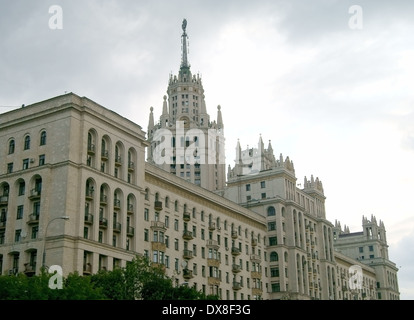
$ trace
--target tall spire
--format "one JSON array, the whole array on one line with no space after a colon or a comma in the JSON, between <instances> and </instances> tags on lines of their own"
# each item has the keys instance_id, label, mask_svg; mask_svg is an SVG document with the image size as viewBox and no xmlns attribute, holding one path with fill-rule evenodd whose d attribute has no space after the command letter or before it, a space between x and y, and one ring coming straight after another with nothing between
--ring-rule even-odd
<instances>
[{"instance_id":1,"label":"tall spire","mask_svg":"<svg viewBox=\"0 0 414 320\"><path fill-rule=\"evenodd\" d=\"M188 37L186 33L187 20L185 18L182 23L183 34L182 35L182 55L181 68L189 68L190 66L188 62L187 54L188 52L188 42L187 44Z\"/></svg>"}]
</instances>

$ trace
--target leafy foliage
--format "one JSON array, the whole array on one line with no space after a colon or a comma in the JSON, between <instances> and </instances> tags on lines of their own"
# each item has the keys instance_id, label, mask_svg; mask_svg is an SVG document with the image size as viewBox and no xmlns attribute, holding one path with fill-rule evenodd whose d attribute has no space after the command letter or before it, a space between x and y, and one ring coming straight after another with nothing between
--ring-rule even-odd
<instances>
[{"instance_id":1,"label":"leafy foliage","mask_svg":"<svg viewBox=\"0 0 414 320\"><path fill-rule=\"evenodd\" d=\"M175 287L171 278L166 275L164 268L160 265L153 265L147 258L140 256L136 256L132 261L128 262L125 268L116 268L111 271L102 270L90 276L85 276L81 275L77 272L72 273L63 279L63 284L61 289L51 289L49 286L50 281L53 281L53 275L44 271L39 275L28 277L22 273L12 276L4 275L0 276L0 300L134 300L138 299L143 300L201 300L212 299L217 300L218 296L211 296L184 285Z\"/></svg>"}]
</instances>

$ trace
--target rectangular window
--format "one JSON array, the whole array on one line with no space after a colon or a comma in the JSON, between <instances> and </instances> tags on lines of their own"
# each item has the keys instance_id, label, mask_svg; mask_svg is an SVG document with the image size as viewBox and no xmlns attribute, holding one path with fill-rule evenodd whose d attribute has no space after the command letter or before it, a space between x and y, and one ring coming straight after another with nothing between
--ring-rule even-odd
<instances>
[{"instance_id":1,"label":"rectangular window","mask_svg":"<svg viewBox=\"0 0 414 320\"><path fill-rule=\"evenodd\" d=\"M21 229L19 229L15 231L15 242L20 242L21 240Z\"/></svg>"},{"instance_id":2,"label":"rectangular window","mask_svg":"<svg viewBox=\"0 0 414 320\"><path fill-rule=\"evenodd\" d=\"M268 225L268 231L271 231L276 230L276 222L269 222Z\"/></svg>"},{"instance_id":3,"label":"rectangular window","mask_svg":"<svg viewBox=\"0 0 414 320\"><path fill-rule=\"evenodd\" d=\"M20 182L19 184L18 195L20 196L25 194L25 182Z\"/></svg>"},{"instance_id":4,"label":"rectangular window","mask_svg":"<svg viewBox=\"0 0 414 320\"><path fill-rule=\"evenodd\" d=\"M22 219L23 217L23 210L24 206L23 205L19 205L17 208L17 219Z\"/></svg>"},{"instance_id":5,"label":"rectangular window","mask_svg":"<svg viewBox=\"0 0 414 320\"><path fill-rule=\"evenodd\" d=\"M269 237L269 246L276 245L277 245L277 237Z\"/></svg>"},{"instance_id":6,"label":"rectangular window","mask_svg":"<svg viewBox=\"0 0 414 320\"><path fill-rule=\"evenodd\" d=\"M265 182L266 181L262 181L261 184L261 188L265 188L266 187Z\"/></svg>"},{"instance_id":7,"label":"rectangular window","mask_svg":"<svg viewBox=\"0 0 414 320\"><path fill-rule=\"evenodd\" d=\"M12 173L13 171L13 163L8 163L7 166L7 173Z\"/></svg>"},{"instance_id":8,"label":"rectangular window","mask_svg":"<svg viewBox=\"0 0 414 320\"><path fill-rule=\"evenodd\" d=\"M359 252L362 253L363 251L363 247L359 247Z\"/></svg>"},{"instance_id":9,"label":"rectangular window","mask_svg":"<svg viewBox=\"0 0 414 320\"><path fill-rule=\"evenodd\" d=\"M251 185L250 184L246 184L246 191L250 191L251 189Z\"/></svg>"},{"instance_id":10,"label":"rectangular window","mask_svg":"<svg viewBox=\"0 0 414 320\"><path fill-rule=\"evenodd\" d=\"M149 210L150 209L146 208L144 210L144 219L145 221L149 221Z\"/></svg>"},{"instance_id":11,"label":"rectangular window","mask_svg":"<svg viewBox=\"0 0 414 320\"><path fill-rule=\"evenodd\" d=\"M374 251L373 245L370 245L369 247L369 251L372 251L370 252Z\"/></svg>"},{"instance_id":12,"label":"rectangular window","mask_svg":"<svg viewBox=\"0 0 414 320\"><path fill-rule=\"evenodd\" d=\"M43 154L44 155L40 155L39 158L39 166L41 166L45 165L45 155Z\"/></svg>"},{"instance_id":13,"label":"rectangular window","mask_svg":"<svg viewBox=\"0 0 414 320\"><path fill-rule=\"evenodd\" d=\"M144 229L144 241L147 241L148 243L149 239L149 230L148 229Z\"/></svg>"},{"instance_id":14,"label":"rectangular window","mask_svg":"<svg viewBox=\"0 0 414 320\"><path fill-rule=\"evenodd\" d=\"M39 226L33 226L32 228L31 239L36 239L38 234L39 228Z\"/></svg>"},{"instance_id":15,"label":"rectangular window","mask_svg":"<svg viewBox=\"0 0 414 320\"><path fill-rule=\"evenodd\" d=\"M24 159L23 162L23 170L27 170L29 167L29 159Z\"/></svg>"}]
</instances>

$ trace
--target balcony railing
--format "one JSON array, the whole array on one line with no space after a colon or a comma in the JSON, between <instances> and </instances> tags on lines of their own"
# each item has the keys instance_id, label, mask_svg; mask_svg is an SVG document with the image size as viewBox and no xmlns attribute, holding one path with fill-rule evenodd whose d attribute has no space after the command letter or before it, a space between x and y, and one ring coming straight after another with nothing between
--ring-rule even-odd
<instances>
[{"instance_id":1,"label":"balcony railing","mask_svg":"<svg viewBox=\"0 0 414 320\"><path fill-rule=\"evenodd\" d=\"M130 237L134 236L134 227L128 226L127 229L127 236L131 236Z\"/></svg>"},{"instance_id":2,"label":"balcony railing","mask_svg":"<svg viewBox=\"0 0 414 320\"><path fill-rule=\"evenodd\" d=\"M84 219L85 224L93 224L93 215L88 213L86 214L85 215L85 221Z\"/></svg>"},{"instance_id":3,"label":"balcony railing","mask_svg":"<svg viewBox=\"0 0 414 320\"><path fill-rule=\"evenodd\" d=\"M107 228L108 222L106 218L100 218L99 221L99 226L102 228Z\"/></svg>"},{"instance_id":4,"label":"balcony railing","mask_svg":"<svg viewBox=\"0 0 414 320\"><path fill-rule=\"evenodd\" d=\"M193 252L187 249L185 249L183 253L183 258L186 259L192 259L193 257Z\"/></svg>"},{"instance_id":5,"label":"balcony railing","mask_svg":"<svg viewBox=\"0 0 414 320\"><path fill-rule=\"evenodd\" d=\"M121 232L121 223L117 222L114 222L113 225L113 231L116 232Z\"/></svg>"},{"instance_id":6,"label":"balcony railing","mask_svg":"<svg viewBox=\"0 0 414 320\"><path fill-rule=\"evenodd\" d=\"M154 209L157 211L159 211L163 209L163 206L161 201L155 201L154 204Z\"/></svg>"},{"instance_id":7,"label":"balcony railing","mask_svg":"<svg viewBox=\"0 0 414 320\"><path fill-rule=\"evenodd\" d=\"M192 240L193 238L192 232L187 230L184 230L183 234L183 238L186 240Z\"/></svg>"},{"instance_id":8,"label":"balcony railing","mask_svg":"<svg viewBox=\"0 0 414 320\"><path fill-rule=\"evenodd\" d=\"M29 215L29 221L26 223L30 224L34 224L39 223L39 219L40 215L39 213L33 213Z\"/></svg>"}]
</instances>

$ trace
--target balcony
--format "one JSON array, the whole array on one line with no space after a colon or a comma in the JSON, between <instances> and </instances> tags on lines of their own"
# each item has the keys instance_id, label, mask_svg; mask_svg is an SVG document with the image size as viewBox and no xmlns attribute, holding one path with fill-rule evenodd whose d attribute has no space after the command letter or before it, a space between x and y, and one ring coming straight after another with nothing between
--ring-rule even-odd
<instances>
[{"instance_id":1,"label":"balcony","mask_svg":"<svg viewBox=\"0 0 414 320\"><path fill-rule=\"evenodd\" d=\"M121 206L121 200L119 199L114 199L114 209L116 210L120 210Z\"/></svg>"},{"instance_id":2,"label":"balcony","mask_svg":"<svg viewBox=\"0 0 414 320\"><path fill-rule=\"evenodd\" d=\"M128 226L127 229L127 236L131 237L134 236L134 227Z\"/></svg>"},{"instance_id":3,"label":"balcony","mask_svg":"<svg viewBox=\"0 0 414 320\"><path fill-rule=\"evenodd\" d=\"M184 269L183 270L183 275L184 279L189 279L193 278L193 274L192 270L190 270L186 268Z\"/></svg>"},{"instance_id":4,"label":"balcony","mask_svg":"<svg viewBox=\"0 0 414 320\"><path fill-rule=\"evenodd\" d=\"M86 213L85 216L84 222L85 224L89 224L89 225L93 224L93 215L88 213Z\"/></svg>"},{"instance_id":5,"label":"balcony","mask_svg":"<svg viewBox=\"0 0 414 320\"><path fill-rule=\"evenodd\" d=\"M4 219L0 220L0 229L4 229L6 226L6 220L7 222L6 218L2 218Z\"/></svg>"},{"instance_id":6,"label":"balcony","mask_svg":"<svg viewBox=\"0 0 414 320\"><path fill-rule=\"evenodd\" d=\"M215 222L209 222L209 229L210 231L214 231L216 229L216 225Z\"/></svg>"},{"instance_id":7,"label":"balcony","mask_svg":"<svg viewBox=\"0 0 414 320\"><path fill-rule=\"evenodd\" d=\"M40 198L41 194L41 190L32 189L30 192L29 199L31 200L35 200Z\"/></svg>"},{"instance_id":8,"label":"balcony","mask_svg":"<svg viewBox=\"0 0 414 320\"><path fill-rule=\"evenodd\" d=\"M165 223L161 221L151 221L151 229L161 231L165 231L166 229Z\"/></svg>"},{"instance_id":9,"label":"balcony","mask_svg":"<svg viewBox=\"0 0 414 320\"><path fill-rule=\"evenodd\" d=\"M102 228L107 228L108 222L106 218L100 218L99 221L99 227Z\"/></svg>"},{"instance_id":10,"label":"balcony","mask_svg":"<svg viewBox=\"0 0 414 320\"><path fill-rule=\"evenodd\" d=\"M122 160L121 156L116 156L115 159L115 166L121 166L122 164Z\"/></svg>"},{"instance_id":11,"label":"balcony","mask_svg":"<svg viewBox=\"0 0 414 320\"><path fill-rule=\"evenodd\" d=\"M8 204L8 196L1 196L0 199L0 206L7 206Z\"/></svg>"},{"instance_id":12,"label":"balcony","mask_svg":"<svg viewBox=\"0 0 414 320\"><path fill-rule=\"evenodd\" d=\"M85 192L85 198L88 200L92 200L93 198L94 189L92 188L87 188Z\"/></svg>"},{"instance_id":13,"label":"balcony","mask_svg":"<svg viewBox=\"0 0 414 320\"><path fill-rule=\"evenodd\" d=\"M113 231L118 233L121 232L121 223L117 222L114 222L113 225Z\"/></svg>"},{"instance_id":14,"label":"balcony","mask_svg":"<svg viewBox=\"0 0 414 320\"><path fill-rule=\"evenodd\" d=\"M92 272L92 265L89 263L88 263L84 265L83 268L83 275L90 275Z\"/></svg>"},{"instance_id":15,"label":"balcony","mask_svg":"<svg viewBox=\"0 0 414 320\"><path fill-rule=\"evenodd\" d=\"M261 258L260 255L255 254L251 254L250 256L250 260L253 262L259 263L261 262Z\"/></svg>"},{"instance_id":16,"label":"balcony","mask_svg":"<svg viewBox=\"0 0 414 320\"><path fill-rule=\"evenodd\" d=\"M233 284L232 288L234 289L232 290L236 290L236 291L241 289L241 283L239 282L234 281Z\"/></svg>"},{"instance_id":17,"label":"balcony","mask_svg":"<svg viewBox=\"0 0 414 320\"><path fill-rule=\"evenodd\" d=\"M133 204L128 204L127 207L127 213L129 214L133 214L134 212L134 208Z\"/></svg>"},{"instance_id":18,"label":"balcony","mask_svg":"<svg viewBox=\"0 0 414 320\"><path fill-rule=\"evenodd\" d=\"M96 149L94 144L88 144L87 151L89 155L94 155L95 153L95 149Z\"/></svg>"},{"instance_id":19,"label":"balcony","mask_svg":"<svg viewBox=\"0 0 414 320\"><path fill-rule=\"evenodd\" d=\"M193 252L187 249L185 249L183 253L183 258L187 260L190 259L194 258L193 257Z\"/></svg>"},{"instance_id":20,"label":"balcony","mask_svg":"<svg viewBox=\"0 0 414 320\"><path fill-rule=\"evenodd\" d=\"M33 264L27 263L24 264L25 269L24 270L24 274L29 277L33 276L35 273L36 268L36 264L35 262L31 263Z\"/></svg>"},{"instance_id":21,"label":"balcony","mask_svg":"<svg viewBox=\"0 0 414 320\"><path fill-rule=\"evenodd\" d=\"M187 230L184 230L183 235L183 239L188 240L192 240L193 238L192 232Z\"/></svg>"},{"instance_id":22,"label":"balcony","mask_svg":"<svg viewBox=\"0 0 414 320\"><path fill-rule=\"evenodd\" d=\"M29 221L27 222L29 225L33 224L37 224L39 223L39 219L40 215L39 213L33 213L29 215Z\"/></svg>"},{"instance_id":23,"label":"balcony","mask_svg":"<svg viewBox=\"0 0 414 320\"><path fill-rule=\"evenodd\" d=\"M238 235L237 231L232 231L231 234L232 239L237 239Z\"/></svg>"},{"instance_id":24,"label":"balcony","mask_svg":"<svg viewBox=\"0 0 414 320\"><path fill-rule=\"evenodd\" d=\"M206 245L208 248L219 249L219 245L218 241L210 239L209 238L206 242Z\"/></svg>"},{"instance_id":25,"label":"balcony","mask_svg":"<svg viewBox=\"0 0 414 320\"><path fill-rule=\"evenodd\" d=\"M134 162L130 161L128 163L128 170L129 172L133 172L135 170L135 166Z\"/></svg>"},{"instance_id":26,"label":"balcony","mask_svg":"<svg viewBox=\"0 0 414 320\"><path fill-rule=\"evenodd\" d=\"M157 211L161 211L163 208L162 202L160 201L155 201L154 204L154 209Z\"/></svg>"},{"instance_id":27,"label":"balcony","mask_svg":"<svg viewBox=\"0 0 414 320\"><path fill-rule=\"evenodd\" d=\"M105 195L101 195L100 198L100 204L103 205L107 205L107 196Z\"/></svg>"},{"instance_id":28,"label":"balcony","mask_svg":"<svg viewBox=\"0 0 414 320\"><path fill-rule=\"evenodd\" d=\"M107 161L109 158L109 154L107 150L102 150L101 155L101 160L103 161Z\"/></svg>"},{"instance_id":29,"label":"balcony","mask_svg":"<svg viewBox=\"0 0 414 320\"><path fill-rule=\"evenodd\" d=\"M232 271L233 273L237 273L241 272L241 266L237 264L233 264L232 267Z\"/></svg>"},{"instance_id":30,"label":"balcony","mask_svg":"<svg viewBox=\"0 0 414 320\"><path fill-rule=\"evenodd\" d=\"M231 252L233 256L237 256L240 255L240 251L239 248L233 246L231 249Z\"/></svg>"},{"instance_id":31,"label":"balcony","mask_svg":"<svg viewBox=\"0 0 414 320\"><path fill-rule=\"evenodd\" d=\"M254 238L252 238L251 241L251 246L253 247L257 246L258 242L258 240Z\"/></svg>"},{"instance_id":32,"label":"balcony","mask_svg":"<svg viewBox=\"0 0 414 320\"><path fill-rule=\"evenodd\" d=\"M187 222L191 220L191 215L188 213L183 213L183 220Z\"/></svg>"}]
</instances>

